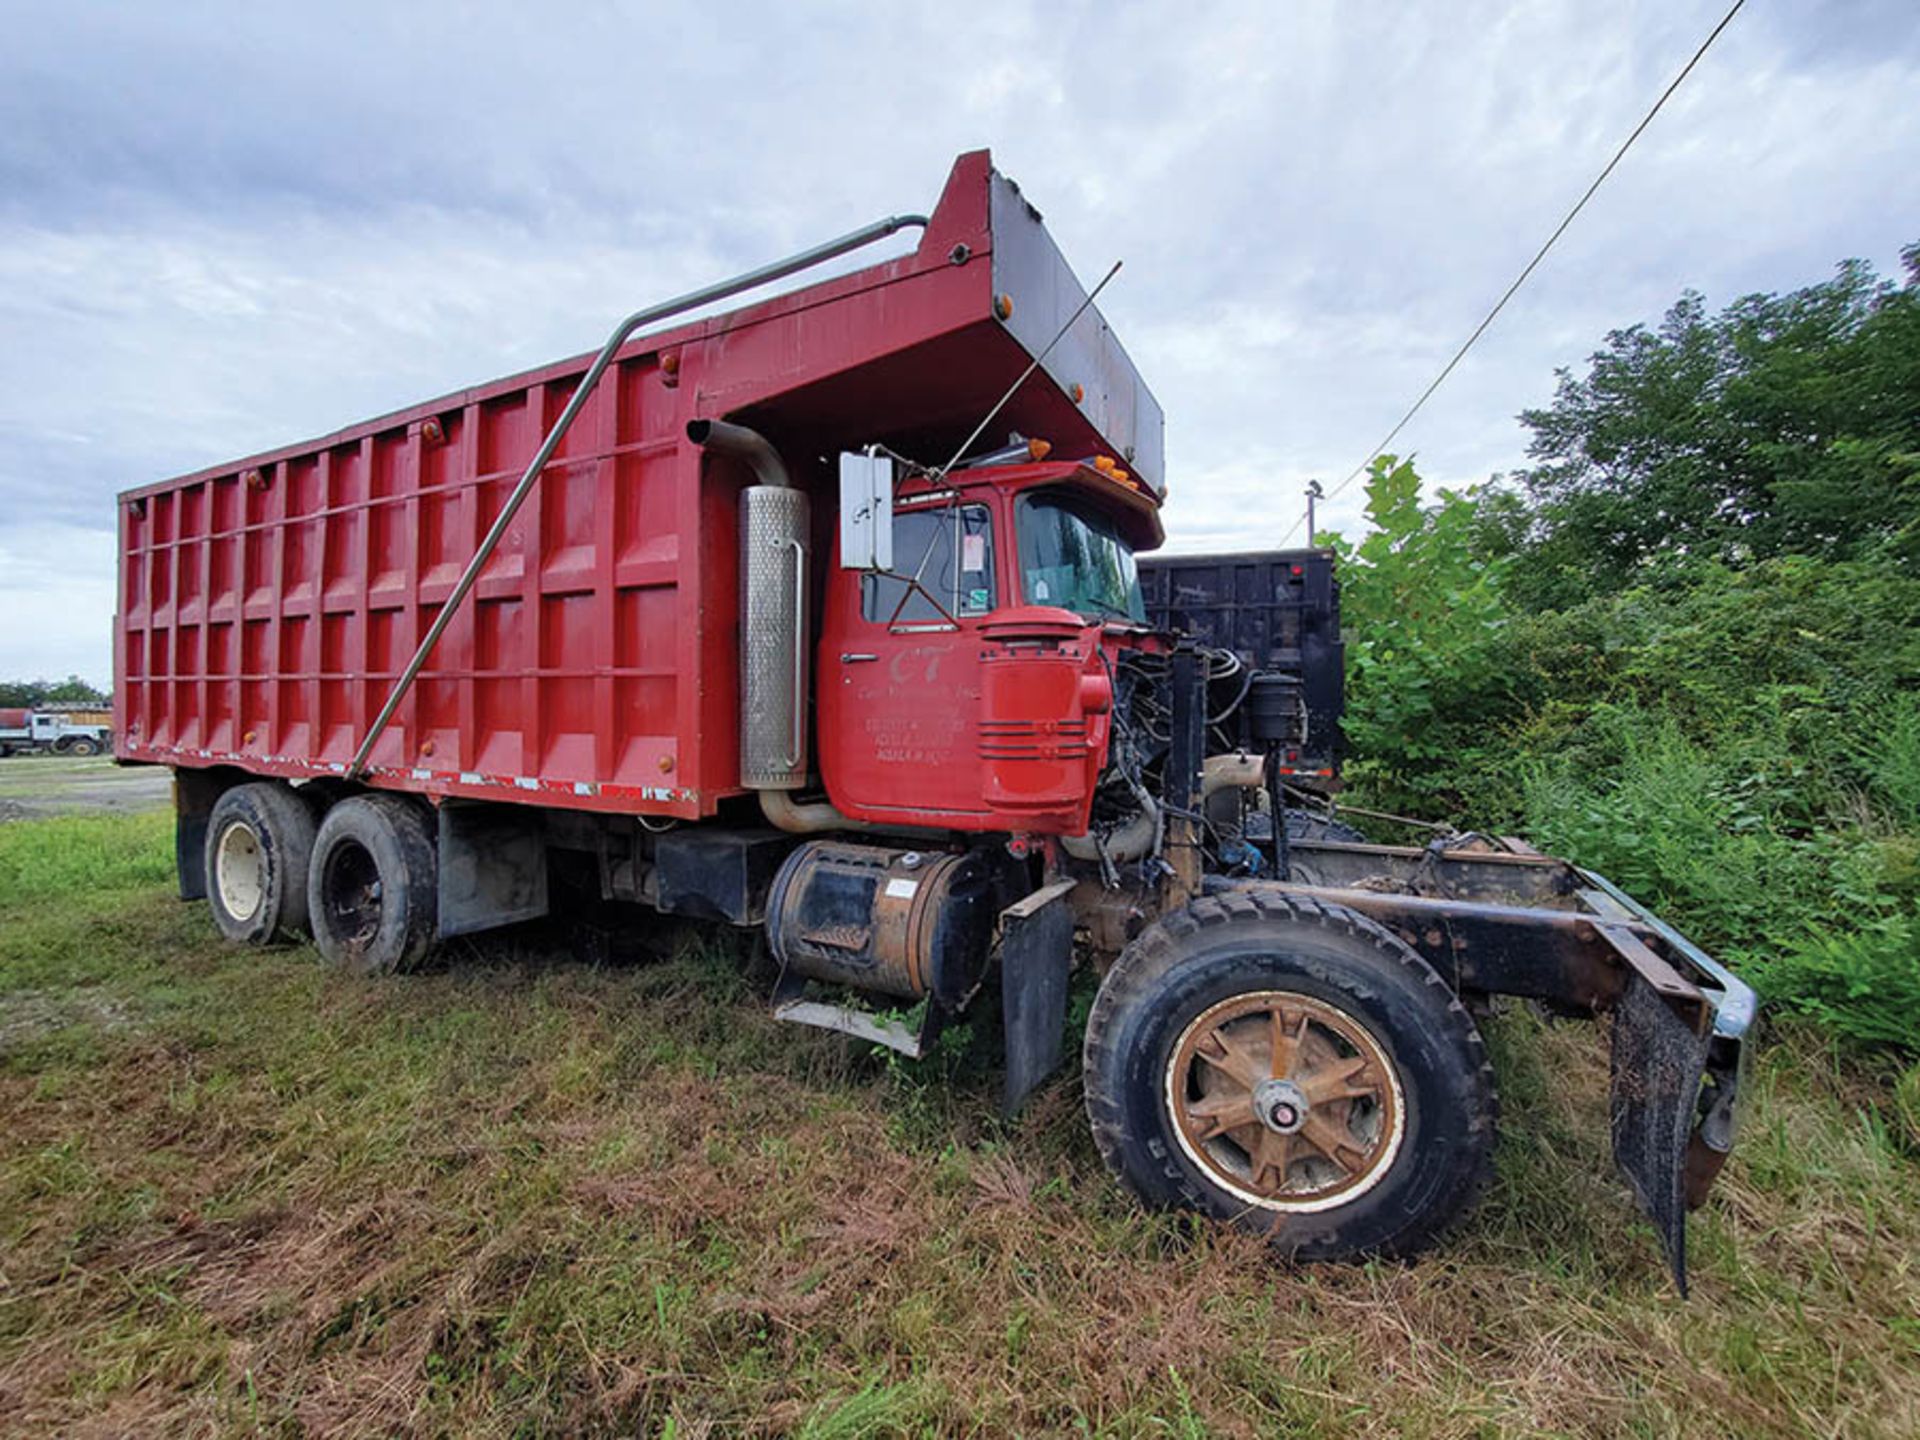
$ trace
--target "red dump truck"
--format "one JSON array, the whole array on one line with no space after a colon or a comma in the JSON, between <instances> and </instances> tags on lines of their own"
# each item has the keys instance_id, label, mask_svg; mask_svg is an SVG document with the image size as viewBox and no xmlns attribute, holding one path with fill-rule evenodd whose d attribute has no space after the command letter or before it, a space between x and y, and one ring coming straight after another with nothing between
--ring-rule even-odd
<instances>
[{"instance_id":1,"label":"red dump truck","mask_svg":"<svg viewBox=\"0 0 1920 1440\"><path fill-rule=\"evenodd\" d=\"M1102 1154L1139 1197L1254 1226L1285 1253L1308 1258L1418 1251L1466 1209L1487 1179L1494 1140L1494 1082L1476 1019L1489 995L1514 994L1612 1021L1614 1153L1682 1277L1684 1223L1730 1148L1751 991L1604 879L1509 840L1378 846L1288 815L1284 797L1328 749L1286 644L1244 655L1150 624L1135 557L1160 545L1165 484L1160 407L1024 196L981 152L960 157L931 216L896 216L764 269L627 317L600 351L427 402L311 440L122 495L114 716L122 761L174 769L179 887L240 944L310 935L326 963L367 972L405 971L440 941L594 902L757 929L778 961L777 1013L918 1054L942 1026L996 998L1011 1109L1060 1063L1071 967L1101 975L1082 1052L1087 1112ZM707 318L662 322L905 230L919 242L897 257Z\"/></svg>"}]
</instances>

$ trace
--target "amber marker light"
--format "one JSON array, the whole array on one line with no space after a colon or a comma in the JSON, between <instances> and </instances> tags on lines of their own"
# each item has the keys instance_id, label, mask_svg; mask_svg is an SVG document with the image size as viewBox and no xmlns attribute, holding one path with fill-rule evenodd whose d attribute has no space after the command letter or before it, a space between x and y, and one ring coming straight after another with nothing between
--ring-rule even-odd
<instances>
[{"instance_id":1,"label":"amber marker light","mask_svg":"<svg viewBox=\"0 0 1920 1440\"><path fill-rule=\"evenodd\" d=\"M1027 442L1027 451L1030 461L1035 462L1043 461L1051 452L1053 447L1050 442L1044 439L1034 438Z\"/></svg>"}]
</instances>

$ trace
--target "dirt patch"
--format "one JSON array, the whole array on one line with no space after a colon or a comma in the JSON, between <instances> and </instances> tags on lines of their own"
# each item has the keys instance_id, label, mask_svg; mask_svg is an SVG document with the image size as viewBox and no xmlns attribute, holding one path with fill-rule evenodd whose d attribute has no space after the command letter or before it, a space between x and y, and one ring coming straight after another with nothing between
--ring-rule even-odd
<instances>
[{"instance_id":1,"label":"dirt patch","mask_svg":"<svg viewBox=\"0 0 1920 1440\"><path fill-rule=\"evenodd\" d=\"M0 759L0 823L66 814L131 813L165 808L171 797L171 773L163 767L117 765L111 757L78 758L26 755Z\"/></svg>"},{"instance_id":2,"label":"dirt patch","mask_svg":"<svg viewBox=\"0 0 1920 1440\"><path fill-rule=\"evenodd\" d=\"M66 991L23 991L0 996L0 1058L30 1043L75 1025L86 1024L102 1030L122 1030L133 1022L127 1006L100 987Z\"/></svg>"}]
</instances>

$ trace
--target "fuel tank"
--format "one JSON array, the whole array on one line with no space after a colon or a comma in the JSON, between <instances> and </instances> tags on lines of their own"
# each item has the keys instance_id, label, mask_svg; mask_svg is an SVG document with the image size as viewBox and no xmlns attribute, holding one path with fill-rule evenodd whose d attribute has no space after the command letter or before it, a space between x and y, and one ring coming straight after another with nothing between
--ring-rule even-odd
<instances>
[{"instance_id":1,"label":"fuel tank","mask_svg":"<svg viewBox=\"0 0 1920 1440\"><path fill-rule=\"evenodd\" d=\"M911 1001L931 995L945 1007L958 1009L978 985L986 965L999 903L998 866L992 853L981 848L958 853L902 849L818 839L796 848L776 876L768 902L767 930L772 949L784 969L794 974Z\"/></svg>"}]
</instances>

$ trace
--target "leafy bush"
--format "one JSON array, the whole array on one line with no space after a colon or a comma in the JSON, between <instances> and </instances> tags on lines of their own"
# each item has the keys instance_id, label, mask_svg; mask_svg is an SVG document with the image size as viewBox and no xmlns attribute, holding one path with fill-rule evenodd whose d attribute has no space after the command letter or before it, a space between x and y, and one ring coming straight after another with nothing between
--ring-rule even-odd
<instances>
[{"instance_id":1,"label":"leafy bush","mask_svg":"<svg viewBox=\"0 0 1920 1440\"><path fill-rule=\"evenodd\" d=\"M1883 917L1866 927L1849 931L1814 929L1777 954L1755 953L1744 968L1765 995L1858 1041L1920 1052L1920 928L1909 915Z\"/></svg>"},{"instance_id":2,"label":"leafy bush","mask_svg":"<svg viewBox=\"0 0 1920 1440\"><path fill-rule=\"evenodd\" d=\"M1594 717L1579 742L1551 760L1530 760L1526 788L1526 829L1542 846L1602 872L1717 944L1749 944L1780 921L1780 906L1818 872L1804 846L1781 833L1760 792L1713 754L1688 740L1673 721L1634 710L1608 710Z\"/></svg>"},{"instance_id":3,"label":"leafy bush","mask_svg":"<svg viewBox=\"0 0 1920 1440\"><path fill-rule=\"evenodd\" d=\"M1343 609L1349 628L1349 779L1360 802L1492 828L1520 827L1543 847L1607 874L1751 977L1774 1006L1808 1013L1855 1042L1920 1052L1920 962L1911 915L1920 908L1920 581L1896 566L1789 555L1739 568L1681 557L1632 586L1559 610L1525 611L1509 591L1507 563L1470 554L1490 492L1446 493L1424 506L1410 465L1382 461L1368 493L1374 533L1343 551Z\"/></svg>"},{"instance_id":4,"label":"leafy bush","mask_svg":"<svg viewBox=\"0 0 1920 1440\"><path fill-rule=\"evenodd\" d=\"M1341 558L1343 618L1347 627L1347 709L1343 729L1353 759L1350 772L1376 801L1390 808L1458 815L1508 807L1483 793L1488 777L1498 772L1499 747L1486 719L1511 705L1512 668L1504 663L1502 633L1509 617L1500 590L1502 563L1478 559L1469 544L1474 498L1444 491L1437 506L1420 505L1420 481L1411 464L1384 455L1371 467L1367 512L1374 528L1357 547L1333 540Z\"/></svg>"},{"instance_id":5,"label":"leafy bush","mask_svg":"<svg viewBox=\"0 0 1920 1440\"><path fill-rule=\"evenodd\" d=\"M1920 244L1905 250L1900 285L1851 260L1830 279L1785 295L1750 295L1712 315L1699 295L1685 295L1658 326L1614 330L1580 377L1563 370L1552 406L1524 413L1534 467L1507 481L1423 501L1413 468L1386 456L1372 468L1366 539L1341 548L1349 664L1348 777L1361 801L1491 828L1522 825L1539 844L1610 875L1751 976L1775 1006L1807 1013L1853 1041L1920 1054L1920 578L1920 266Z\"/></svg>"}]
</instances>

